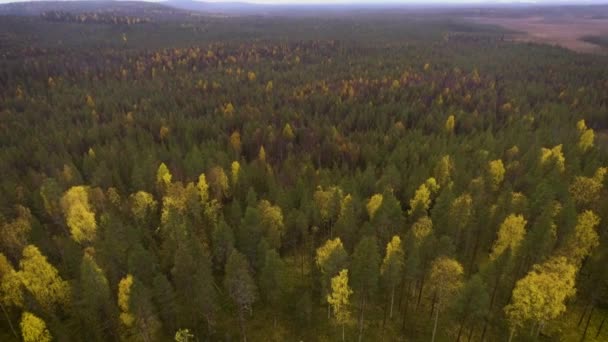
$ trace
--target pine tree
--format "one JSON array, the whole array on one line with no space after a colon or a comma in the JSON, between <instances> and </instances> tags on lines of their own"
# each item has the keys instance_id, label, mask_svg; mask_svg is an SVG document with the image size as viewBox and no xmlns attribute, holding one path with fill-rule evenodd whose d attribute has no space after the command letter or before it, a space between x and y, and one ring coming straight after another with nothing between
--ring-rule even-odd
<instances>
[{"instance_id":1,"label":"pine tree","mask_svg":"<svg viewBox=\"0 0 608 342\"><path fill-rule=\"evenodd\" d=\"M257 298L257 289L254 281L250 273L250 266L245 256L240 253L236 250L233 250L228 259L226 266L226 270L224 280L224 285L230 297L236 306L237 313L242 337L244 342L246 342L247 338L245 326L245 313L252 310L252 306Z\"/></svg>"}]
</instances>

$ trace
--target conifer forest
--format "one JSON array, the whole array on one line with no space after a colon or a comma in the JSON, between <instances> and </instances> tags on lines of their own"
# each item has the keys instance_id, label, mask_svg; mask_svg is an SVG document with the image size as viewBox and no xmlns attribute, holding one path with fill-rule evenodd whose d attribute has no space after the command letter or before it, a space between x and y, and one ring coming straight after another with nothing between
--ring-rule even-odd
<instances>
[{"instance_id":1,"label":"conifer forest","mask_svg":"<svg viewBox=\"0 0 608 342\"><path fill-rule=\"evenodd\" d=\"M68 6L27 8L23 14L0 9L0 340L32 342L65 341L414 341L571 341L608 342L608 54L582 53L555 45L509 39L514 32L501 26L465 20L467 13L374 10L293 15L206 14L153 3L128 2L103 9L77 1ZM606 42L607 34L588 41Z\"/></svg>"}]
</instances>

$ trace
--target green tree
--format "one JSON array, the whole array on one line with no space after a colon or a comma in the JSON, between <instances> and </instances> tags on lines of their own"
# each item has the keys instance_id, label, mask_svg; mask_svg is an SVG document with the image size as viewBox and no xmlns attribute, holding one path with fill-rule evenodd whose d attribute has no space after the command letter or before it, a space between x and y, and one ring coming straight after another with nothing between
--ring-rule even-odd
<instances>
[{"instance_id":1,"label":"green tree","mask_svg":"<svg viewBox=\"0 0 608 342\"><path fill-rule=\"evenodd\" d=\"M364 317L367 303L376 292L378 287L380 272L380 255L378 249L376 237L364 237L355 248L353 255L353 259L351 267L352 277L352 283L355 293L359 298L360 307L359 318L359 341L362 340L364 321Z\"/></svg>"},{"instance_id":2,"label":"green tree","mask_svg":"<svg viewBox=\"0 0 608 342\"><path fill-rule=\"evenodd\" d=\"M160 323L155 314L153 305L147 289L135 278L129 274L119 281L118 290L118 306L120 310L119 318L123 329L122 334L124 339L138 341L149 342L157 340L160 327Z\"/></svg>"},{"instance_id":3,"label":"green tree","mask_svg":"<svg viewBox=\"0 0 608 342\"><path fill-rule=\"evenodd\" d=\"M191 240L180 244L180 248L176 251L173 266L171 273L176 292L176 300L178 311L178 322L179 326L195 328L199 325L200 318L205 318L209 333L211 330L217 309L217 297L213 282L210 258L197 241Z\"/></svg>"},{"instance_id":4,"label":"green tree","mask_svg":"<svg viewBox=\"0 0 608 342\"><path fill-rule=\"evenodd\" d=\"M111 339L111 335L107 334L116 327L113 321L115 316L116 312L112 306L111 295L108 281L100 267L97 264L93 257L94 251L88 250L84 255L80 267L80 280L78 283L78 291L75 305L77 307L82 326L84 336L87 336L87 340L96 341L105 341Z\"/></svg>"},{"instance_id":5,"label":"green tree","mask_svg":"<svg viewBox=\"0 0 608 342\"><path fill-rule=\"evenodd\" d=\"M259 278L260 289L264 300L269 307L274 309L275 312L284 306L288 289L288 270L287 266L276 251L271 249L266 252L264 265L260 273ZM276 328L276 315L274 318L274 325Z\"/></svg>"},{"instance_id":6,"label":"green tree","mask_svg":"<svg viewBox=\"0 0 608 342\"><path fill-rule=\"evenodd\" d=\"M257 289L254 281L250 273L250 266L245 256L240 253L236 250L233 250L228 259L226 266L226 270L224 280L224 285L230 297L236 306L237 313L242 337L244 342L248 341L245 328L245 312L252 310L252 306L257 298Z\"/></svg>"},{"instance_id":7,"label":"green tree","mask_svg":"<svg viewBox=\"0 0 608 342\"><path fill-rule=\"evenodd\" d=\"M487 314L490 299L487 290L487 288L480 275L476 274L465 284L455 301L454 308L454 312L459 321L459 326L458 335L456 340L459 341L464 327L467 325L473 326L478 322L482 321Z\"/></svg>"}]
</instances>

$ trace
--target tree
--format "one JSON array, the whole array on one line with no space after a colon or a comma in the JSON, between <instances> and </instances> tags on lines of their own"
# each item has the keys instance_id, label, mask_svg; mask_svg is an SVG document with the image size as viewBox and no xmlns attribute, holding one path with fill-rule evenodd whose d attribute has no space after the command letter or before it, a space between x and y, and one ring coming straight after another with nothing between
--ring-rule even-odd
<instances>
[{"instance_id":1,"label":"tree","mask_svg":"<svg viewBox=\"0 0 608 342\"><path fill-rule=\"evenodd\" d=\"M194 337L193 333L192 335L189 329L179 329L175 334L174 340L176 341L174 342L189 342L190 340L190 338L194 338Z\"/></svg>"},{"instance_id":2,"label":"tree","mask_svg":"<svg viewBox=\"0 0 608 342\"><path fill-rule=\"evenodd\" d=\"M123 338L130 340L140 340L145 342L149 342L157 340L157 335L160 328L160 323L155 315L148 291L137 279L128 273L119 283L118 288L118 306L120 310L119 318L123 328Z\"/></svg>"},{"instance_id":3,"label":"tree","mask_svg":"<svg viewBox=\"0 0 608 342\"><path fill-rule=\"evenodd\" d=\"M393 318L393 310L395 293L395 289L402 276L404 264L404 252L402 246L400 236L394 236L391 241L387 244L385 256L381 266L381 273L382 279L386 287L390 292L390 309L389 318Z\"/></svg>"},{"instance_id":4,"label":"tree","mask_svg":"<svg viewBox=\"0 0 608 342\"><path fill-rule=\"evenodd\" d=\"M223 270L227 260L231 253L234 247L235 239L233 231L231 227L222 219L219 224L215 227L212 233L212 242L213 260L214 260L216 269Z\"/></svg>"},{"instance_id":5,"label":"tree","mask_svg":"<svg viewBox=\"0 0 608 342\"><path fill-rule=\"evenodd\" d=\"M51 313L60 307L65 308L70 302L70 288L68 283L61 278L56 268L48 262L46 257L40 253L37 247L29 244L23 251L23 256L20 262L20 269L18 276L25 289L33 296L36 301L46 312Z\"/></svg>"},{"instance_id":6,"label":"tree","mask_svg":"<svg viewBox=\"0 0 608 342\"><path fill-rule=\"evenodd\" d=\"M22 315L20 326L22 334L23 342L48 342L52 341L52 336L46 326L46 324L44 321L33 314L25 311Z\"/></svg>"},{"instance_id":7,"label":"tree","mask_svg":"<svg viewBox=\"0 0 608 342\"><path fill-rule=\"evenodd\" d=\"M591 253L591 251L599 245L599 236L595 230L600 222L600 218L590 210L588 210L578 215L577 223L572 235L568 237L565 249L565 255L572 264L576 265L582 262L583 259Z\"/></svg>"},{"instance_id":8,"label":"tree","mask_svg":"<svg viewBox=\"0 0 608 342\"><path fill-rule=\"evenodd\" d=\"M230 139L230 144L236 156L240 155L241 151L241 145L242 147L241 140L241 136L239 132L235 131L231 134Z\"/></svg>"},{"instance_id":9,"label":"tree","mask_svg":"<svg viewBox=\"0 0 608 342\"><path fill-rule=\"evenodd\" d=\"M332 240L327 240L323 246L319 247L316 251L315 263L321 272L321 276L322 294L326 295L329 291L330 283L331 279L345 266L348 256L339 237ZM328 317L329 315L329 306L328 308Z\"/></svg>"},{"instance_id":10,"label":"tree","mask_svg":"<svg viewBox=\"0 0 608 342\"><path fill-rule=\"evenodd\" d=\"M215 199L221 202L223 199L228 197L229 189L229 181L224 169L218 166L214 166L208 173L209 186L213 195Z\"/></svg>"},{"instance_id":11,"label":"tree","mask_svg":"<svg viewBox=\"0 0 608 342\"><path fill-rule=\"evenodd\" d=\"M78 295L76 303L82 325L83 331L86 335L88 340L99 341L105 341L109 339L108 331L112 331L114 315L115 313L111 304L111 296L108 281L100 267L97 264L93 257L94 250L87 250L84 255L80 267L80 280L78 284ZM107 324L108 329L104 328Z\"/></svg>"},{"instance_id":12,"label":"tree","mask_svg":"<svg viewBox=\"0 0 608 342\"><path fill-rule=\"evenodd\" d=\"M489 162L489 166L488 170L490 177L491 183L494 190L497 190L503 182L506 170L503 163L501 159L497 159L499 160L494 160Z\"/></svg>"},{"instance_id":13,"label":"tree","mask_svg":"<svg viewBox=\"0 0 608 342\"><path fill-rule=\"evenodd\" d=\"M247 342L247 337L245 327L245 312L252 310L252 304L257 300L257 289L250 273L250 266L245 256L240 253L236 250L233 250L228 259L226 266L226 272L224 280L224 285L230 297L236 306L237 313L242 337L244 342Z\"/></svg>"},{"instance_id":14,"label":"tree","mask_svg":"<svg viewBox=\"0 0 608 342\"><path fill-rule=\"evenodd\" d=\"M461 334L464 326L470 324L474 326L475 322L478 322L484 319L487 313L490 299L486 287L480 275L476 274L466 283L456 299L454 307L454 314L458 317L460 325L456 341L460 341Z\"/></svg>"},{"instance_id":15,"label":"tree","mask_svg":"<svg viewBox=\"0 0 608 342\"><path fill-rule=\"evenodd\" d=\"M216 293L214 286L210 258L197 240L189 240L180 244L180 248L176 251L173 266L171 273L175 287L179 326L195 328L200 324L200 318L205 318L210 333L217 308Z\"/></svg>"},{"instance_id":16,"label":"tree","mask_svg":"<svg viewBox=\"0 0 608 342\"><path fill-rule=\"evenodd\" d=\"M172 179L172 175L169 170L167 166L163 163L161 163L158 168L157 170L156 177L156 182L157 188L161 193L165 193L164 192L171 183Z\"/></svg>"},{"instance_id":17,"label":"tree","mask_svg":"<svg viewBox=\"0 0 608 342\"><path fill-rule=\"evenodd\" d=\"M434 178L429 178L426 182L421 185L416 191L413 198L409 201L410 207L407 214L416 218L425 215L430 207L431 201L431 196L439 190L439 186Z\"/></svg>"},{"instance_id":18,"label":"tree","mask_svg":"<svg viewBox=\"0 0 608 342\"><path fill-rule=\"evenodd\" d=\"M371 220L373 219L375 214L382 204L383 200L383 198L382 194L374 194L369 200L366 206L367 211L370 219Z\"/></svg>"},{"instance_id":19,"label":"tree","mask_svg":"<svg viewBox=\"0 0 608 342\"><path fill-rule=\"evenodd\" d=\"M27 245L31 228L32 215L29 209L19 205L17 207L18 215L16 219L10 222L3 223L0 219L0 228L2 232L0 235L0 246L4 253L14 261L18 260L22 252L23 248Z\"/></svg>"},{"instance_id":20,"label":"tree","mask_svg":"<svg viewBox=\"0 0 608 342\"><path fill-rule=\"evenodd\" d=\"M342 341L345 341L345 325L350 323L352 321L350 307L350 296L353 292L348 284L348 270L344 269L331 279L331 294L327 294L327 300L333 310L335 318L337 323L342 326Z\"/></svg>"},{"instance_id":21,"label":"tree","mask_svg":"<svg viewBox=\"0 0 608 342\"><path fill-rule=\"evenodd\" d=\"M319 186L313 196L315 205L318 210L322 225L323 224L330 229L330 237L332 237L332 227L339 215L344 192L338 187L331 187L325 190Z\"/></svg>"},{"instance_id":22,"label":"tree","mask_svg":"<svg viewBox=\"0 0 608 342\"><path fill-rule=\"evenodd\" d=\"M565 158L562 151L562 145L560 144L550 149L546 148L541 148L541 165L553 165L560 172L564 172L565 168Z\"/></svg>"},{"instance_id":23,"label":"tree","mask_svg":"<svg viewBox=\"0 0 608 342\"><path fill-rule=\"evenodd\" d=\"M268 306L276 310L284 306L285 297L288 289L288 270L286 265L277 252L271 249L266 252L264 265L260 273L259 279L260 289L264 299ZM276 315L274 321L276 327Z\"/></svg>"},{"instance_id":24,"label":"tree","mask_svg":"<svg viewBox=\"0 0 608 342\"><path fill-rule=\"evenodd\" d=\"M603 186L603 176L600 180L595 177L589 177L577 176L569 187L569 191L578 207L581 208L588 208L589 206L596 205L600 199L601 193Z\"/></svg>"},{"instance_id":25,"label":"tree","mask_svg":"<svg viewBox=\"0 0 608 342\"><path fill-rule=\"evenodd\" d=\"M19 337L14 327L9 314L9 309L12 307L18 308L23 306L23 295L22 286L17 273L7 258L0 252L0 308L14 336L18 339Z\"/></svg>"},{"instance_id":26,"label":"tree","mask_svg":"<svg viewBox=\"0 0 608 342\"><path fill-rule=\"evenodd\" d=\"M446 307L451 300L453 300L462 286L463 268L461 264L457 261L443 256L440 256L432 262L429 279L430 285L435 298L436 305L435 312L435 320L432 337L432 341L435 341L438 320L440 311Z\"/></svg>"},{"instance_id":27,"label":"tree","mask_svg":"<svg viewBox=\"0 0 608 342\"><path fill-rule=\"evenodd\" d=\"M577 129L580 135L578 143L578 146L581 151L585 152L593 147L595 135L593 129L589 129L586 125L585 120L580 120L577 124Z\"/></svg>"},{"instance_id":28,"label":"tree","mask_svg":"<svg viewBox=\"0 0 608 342\"><path fill-rule=\"evenodd\" d=\"M523 278L517 282L512 294L511 301L504 309L510 328L510 341L517 329L522 328L527 321L533 321L532 329L534 336L535 326L538 326L537 334L542 328L545 323L556 318L566 310L565 301L576 293L575 286L576 268L564 257L553 257L542 264L533 266L532 270Z\"/></svg>"},{"instance_id":29,"label":"tree","mask_svg":"<svg viewBox=\"0 0 608 342\"><path fill-rule=\"evenodd\" d=\"M511 214L504 220L499 229L498 233L498 237L493 246L490 256L492 260L496 259L508 249L511 251L511 255L514 255L517 251L526 233L525 228L527 222L522 215Z\"/></svg>"},{"instance_id":30,"label":"tree","mask_svg":"<svg viewBox=\"0 0 608 342\"><path fill-rule=\"evenodd\" d=\"M454 115L449 115L445 123L445 131L449 134L453 134L455 126L455 119Z\"/></svg>"},{"instance_id":31,"label":"tree","mask_svg":"<svg viewBox=\"0 0 608 342\"><path fill-rule=\"evenodd\" d=\"M273 206L268 200L261 200L257 207L260 214L260 224L264 231L265 238L271 247L278 250L281 246L281 242L284 231L283 215L280 207L275 205Z\"/></svg>"},{"instance_id":32,"label":"tree","mask_svg":"<svg viewBox=\"0 0 608 342\"><path fill-rule=\"evenodd\" d=\"M138 191L138 192L130 196L131 212L136 219L140 224L145 224L149 222L150 216L156 212L158 207L158 203L151 194L143 191Z\"/></svg>"},{"instance_id":33,"label":"tree","mask_svg":"<svg viewBox=\"0 0 608 342\"><path fill-rule=\"evenodd\" d=\"M377 241L375 237L363 237L353 252L352 273L352 282L353 288L359 299L360 305L359 328L359 341L362 340L364 317L367 302L376 292L378 287L380 259L380 256L377 245Z\"/></svg>"},{"instance_id":34,"label":"tree","mask_svg":"<svg viewBox=\"0 0 608 342\"><path fill-rule=\"evenodd\" d=\"M88 188L84 186L74 186L67 191L63 196L61 200L61 204L66 220L67 224L70 229L73 238L76 242L81 243L89 242L94 240L96 234L97 226L95 215L91 208L89 201Z\"/></svg>"}]
</instances>

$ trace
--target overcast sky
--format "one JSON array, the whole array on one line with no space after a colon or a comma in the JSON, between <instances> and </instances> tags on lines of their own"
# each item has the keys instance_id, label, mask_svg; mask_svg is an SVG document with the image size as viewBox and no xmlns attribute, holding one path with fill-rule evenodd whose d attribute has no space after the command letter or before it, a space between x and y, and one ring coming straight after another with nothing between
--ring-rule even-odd
<instances>
[{"instance_id":1,"label":"overcast sky","mask_svg":"<svg viewBox=\"0 0 608 342\"><path fill-rule=\"evenodd\" d=\"M499 4L513 3L546 4L556 3L561 4L565 3L574 4L608 4L608 0L382 0L378 1L370 0L200 0L202 1L219 3L223 2L232 3L236 2L247 3L274 4L380 4L441 4L490 4L494 3ZM29 0L0 0L0 4L2 3L28 1ZM148 1L161 2L164 0L149 0ZM32 0L35 1L45 1L43 0Z\"/></svg>"}]
</instances>

